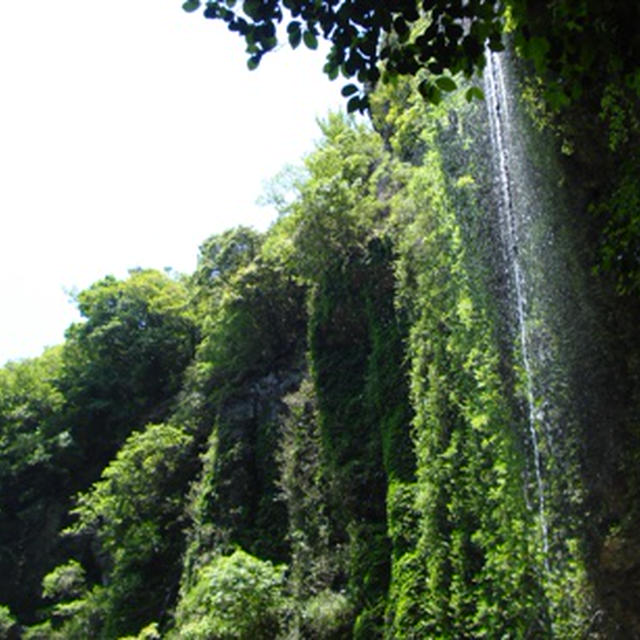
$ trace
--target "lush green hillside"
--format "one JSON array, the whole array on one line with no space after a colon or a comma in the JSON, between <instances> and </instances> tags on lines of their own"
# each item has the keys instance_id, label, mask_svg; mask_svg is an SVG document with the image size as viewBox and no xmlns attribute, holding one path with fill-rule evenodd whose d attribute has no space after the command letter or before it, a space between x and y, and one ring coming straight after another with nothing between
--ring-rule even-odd
<instances>
[{"instance_id":1,"label":"lush green hillside","mask_svg":"<svg viewBox=\"0 0 640 640\"><path fill-rule=\"evenodd\" d=\"M640 638L636 596L640 587L638 436L640 345L638 334L638 111L627 65L593 77L600 101L580 100L580 72L534 37L528 41L517 21L527 3L513 3L514 41L535 67L512 58L508 69L511 152L506 170L497 158L490 101L469 100L467 84L436 105L426 103L417 88L420 78L383 85L370 95L370 122L332 114L321 124L322 138L285 199L279 218L265 234L238 227L204 241L195 273L178 277L136 269L123 282L107 276L76 297L84 320L70 327L64 343L35 359L5 365L0 374L0 637L40 639L132 638L207 639ZM501 220L501 175L507 177L523 231L510 249ZM559 40L570 38L560 11L550 23ZM564 72L572 104L558 97L557 78ZM514 282L525 288L519 307ZM542 17L528 16L534 30Z\"/></svg>"}]
</instances>

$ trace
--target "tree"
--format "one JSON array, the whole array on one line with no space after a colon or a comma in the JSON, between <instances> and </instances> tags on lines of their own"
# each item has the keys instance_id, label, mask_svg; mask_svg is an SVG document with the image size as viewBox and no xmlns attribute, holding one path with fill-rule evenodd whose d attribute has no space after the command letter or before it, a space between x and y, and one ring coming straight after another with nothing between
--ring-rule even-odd
<instances>
[{"instance_id":1,"label":"tree","mask_svg":"<svg viewBox=\"0 0 640 640\"><path fill-rule=\"evenodd\" d=\"M79 495L73 514L78 519L67 533L88 536L94 541L92 548L99 550L96 558L101 570L102 586L94 586L92 597L99 600L103 626L100 637L118 637L123 633L130 633L155 620L160 620L176 596L175 586L178 581L182 548L182 498L195 472L198 457L194 455L193 438L179 428L169 424L150 425L143 431L133 432L90 490ZM69 566L78 568L73 562L59 568L44 580L45 595L52 597L59 596L60 576L67 577Z\"/></svg>"},{"instance_id":2,"label":"tree","mask_svg":"<svg viewBox=\"0 0 640 640\"><path fill-rule=\"evenodd\" d=\"M285 21L288 43L295 49L302 41L310 50L318 47L318 35L332 43L324 69L331 80L341 76L358 81L344 86L342 94L349 98L347 109L364 111L369 105L366 88L376 84L379 79L388 80L402 75L421 76L419 91L430 101L436 103L441 100L441 92L455 90L456 84L452 77L461 72L468 77L484 66L484 50L486 42L493 51L502 49L503 12L504 3L487 0L441 0L431 1L399 0L392 2L369 0L245 0L237 10L235 0L208 0L204 3L204 17L223 20L231 31L236 32L246 40L249 69L256 68L264 55L278 44L277 26ZM200 0L188 0L182 5L185 10L191 12L198 10L203 4Z\"/></svg>"},{"instance_id":3,"label":"tree","mask_svg":"<svg viewBox=\"0 0 640 640\"><path fill-rule=\"evenodd\" d=\"M331 114L326 120L319 123L324 139L315 151L304 160L310 178L299 188L299 200L291 205L291 219L297 225L292 234L295 251L293 255L296 271L312 281L331 266L345 266L355 253L359 252L376 232L384 215L385 203L379 198L377 178L386 159L381 138L368 126L355 124L353 118L340 114Z\"/></svg>"},{"instance_id":4,"label":"tree","mask_svg":"<svg viewBox=\"0 0 640 640\"><path fill-rule=\"evenodd\" d=\"M259 255L250 261L250 252L231 242L218 256L224 263L214 260L210 263L203 256L195 278L204 273L218 274L199 287L211 304L203 324L203 338L199 346L197 362L210 370L210 385L221 390L227 385L234 384L249 374L256 375L266 371L282 358L287 359L295 350L297 334L304 322L303 289L282 264ZM214 237L206 247L215 246L218 237ZM236 237L233 231L226 239Z\"/></svg>"},{"instance_id":5,"label":"tree","mask_svg":"<svg viewBox=\"0 0 640 640\"><path fill-rule=\"evenodd\" d=\"M258 254L262 241L260 233L249 227L239 226L211 236L200 246L197 267L192 279L196 289L196 298L211 298L210 303L217 304L224 286L228 285L233 274L243 267L249 264Z\"/></svg>"},{"instance_id":6,"label":"tree","mask_svg":"<svg viewBox=\"0 0 640 640\"><path fill-rule=\"evenodd\" d=\"M509 0L510 23L514 33L514 41L519 54L533 63L536 74L545 81L544 89L546 101L553 107L562 107L579 100L594 106L596 111L602 108L601 119L609 119L613 116L608 111L613 86L618 109L635 109L640 92L640 36L636 27L640 18L640 7L637 3L608 0L564 0L542 3L531 0Z\"/></svg>"},{"instance_id":7,"label":"tree","mask_svg":"<svg viewBox=\"0 0 640 640\"><path fill-rule=\"evenodd\" d=\"M357 81L342 87L349 111L368 109L368 89L382 78L384 82L402 76L418 76L420 93L429 101L438 104L443 93L457 88L453 76L462 73L468 78L484 68L486 47L494 51L503 50L502 36L505 26L515 34L515 42L520 54L534 63L536 73L545 80L544 97L552 107L559 108L585 96L593 86L594 76L610 78L630 92L634 101L640 93L640 37L636 28L640 14L638 3L595 0L562 0L550 2L535 0L398 0L394 2L375 0L244 0L238 10L236 0L186 0L182 7L188 12L196 11L204 4L204 17L223 20L230 30L245 38L249 69L257 68L263 55L278 45L277 26L285 22L288 42L295 49L301 42L315 50L320 35L331 43L324 70L331 79L341 76ZM468 99L482 94L472 86L467 92ZM603 96L597 92L598 103Z\"/></svg>"},{"instance_id":8,"label":"tree","mask_svg":"<svg viewBox=\"0 0 640 640\"><path fill-rule=\"evenodd\" d=\"M176 610L176 634L169 637L189 640L249 640L253 638L277 638L285 602L283 590L285 567L261 560L238 548L234 553L228 556L217 556L201 569L194 584L184 594Z\"/></svg>"},{"instance_id":9,"label":"tree","mask_svg":"<svg viewBox=\"0 0 640 640\"><path fill-rule=\"evenodd\" d=\"M64 488L69 479L70 462L75 458L72 437L60 415L65 400L56 385L61 369L61 348L54 348L46 351L38 358L8 364L0 370L0 602L5 602L19 618L32 609L39 590L41 574L50 562L55 544L51 533L59 524L65 492Z\"/></svg>"},{"instance_id":10,"label":"tree","mask_svg":"<svg viewBox=\"0 0 640 640\"><path fill-rule=\"evenodd\" d=\"M11 613L10 609L4 605L0 605L0 637L7 638L18 637L17 626L16 620Z\"/></svg>"},{"instance_id":11,"label":"tree","mask_svg":"<svg viewBox=\"0 0 640 640\"><path fill-rule=\"evenodd\" d=\"M136 270L123 282L109 276L76 295L84 320L69 327L65 344L48 350L39 358L11 363L0 369L0 602L5 602L24 624L32 622L39 600L42 576L64 559L69 550L55 535L68 523L69 497L95 480L130 432L167 416L195 347L196 333L185 285L157 271ZM76 549L79 558L84 551Z\"/></svg>"},{"instance_id":12,"label":"tree","mask_svg":"<svg viewBox=\"0 0 640 640\"><path fill-rule=\"evenodd\" d=\"M55 454L69 445L69 434L64 431L56 418L59 414L64 400L54 383L60 372L60 348L48 349L40 358L8 363L0 372L0 476L3 480L3 486L12 480L19 479L21 473L33 475L33 468L46 466Z\"/></svg>"},{"instance_id":13,"label":"tree","mask_svg":"<svg viewBox=\"0 0 640 640\"><path fill-rule=\"evenodd\" d=\"M133 270L124 282L108 275L77 295L78 308L86 320L74 324L67 330L63 356L64 366L61 387L66 399L67 418L74 438L90 457L92 470L90 480L94 479L132 430L152 421L161 421L167 416L174 397L180 387L183 372L193 356L196 338L196 328L189 309L187 288L182 284L155 270Z\"/></svg>"}]
</instances>

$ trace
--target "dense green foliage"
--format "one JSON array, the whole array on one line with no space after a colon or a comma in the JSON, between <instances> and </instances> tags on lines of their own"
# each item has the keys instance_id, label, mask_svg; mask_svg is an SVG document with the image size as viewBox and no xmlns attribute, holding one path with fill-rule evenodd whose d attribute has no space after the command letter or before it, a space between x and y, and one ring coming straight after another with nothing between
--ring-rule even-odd
<instances>
[{"instance_id":1,"label":"dense green foliage","mask_svg":"<svg viewBox=\"0 0 640 640\"><path fill-rule=\"evenodd\" d=\"M281 625L284 602L283 586L284 582L284 566L274 567L269 561L262 561L239 549L229 556L219 556L200 569L193 585L184 595L176 612L177 637L187 640L228 640L240 638L268 638L277 636Z\"/></svg>"},{"instance_id":2,"label":"dense green foliage","mask_svg":"<svg viewBox=\"0 0 640 640\"><path fill-rule=\"evenodd\" d=\"M175 587L180 568L177 560L182 549L182 501L186 482L193 474L193 458L192 437L172 425L150 425L142 431L133 433L123 444L116 457L104 470L100 479L86 492L79 495L72 513L77 519L67 534L90 536L98 550L98 558L105 585L94 587L92 594L81 594L86 597L99 599L99 606L104 623L100 633L103 637L117 637L121 632L136 629L148 620L159 619L166 613L164 608L175 596ZM53 597L48 591L45 577L44 597ZM79 614L75 614L72 624L77 625Z\"/></svg>"},{"instance_id":3,"label":"dense green foliage","mask_svg":"<svg viewBox=\"0 0 640 640\"><path fill-rule=\"evenodd\" d=\"M322 138L280 201L281 216L265 234L241 227L205 239L194 274L176 277L137 269L122 281L107 276L76 296L84 320L69 327L65 343L32 360L6 364L0 377L0 637L42 639L223 639L626 638L640 635L636 600L640 551L638 392L638 188L633 69L613 35L613 26L636 11L557 1L552 12L535 12L533 3L513 1L506 18L516 47L535 69L519 68L518 137L531 181L536 217L518 251L529 280L525 327L534 351L526 365L509 291L509 269L497 221L496 191L485 104L467 100L471 86L441 85L451 95L437 105L425 103L423 78L405 54L425 62L410 44L435 23L433 56L461 54L451 18L460 7L479 16L488 3L433 3L429 20L369 3L284 2L295 21L288 38L313 44L317 29L335 42L331 60L348 75L359 75L350 58L384 31L392 48L379 56L396 75L418 75L379 87L369 95L370 125L334 113L321 123ZM226 3L209 3L206 10L241 32L258 58L271 44L279 3L243 3L248 23ZM595 29L588 19L599 21L613 76L572 37ZM492 5L470 28L480 44L499 25ZM429 71L471 71L480 59L462 57ZM595 79L593 104L576 89L587 76Z\"/></svg>"},{"instance_id":4,"label":"dense green foliage","mask_svg":"<svg viewBox=\"0 0 640 640\"><path fill-rule=\"evenodd\" d=\"M346 78L354 78L363 87L372 87L382 76L385 80L404 75L420 75L419 92L435 104L441 100L441 93L456 89L456 83L452 77L462 72L468 77L484 66L484 45L486 41L493 50L501 50L502 14L504 6L488 0L429 2L404 1L395 3L366 1L354 2L299 0L269 1L245 0L238 11L235 1L206 0L204 17L223 20L231 31L236 32L246 40L249 69L256 69L265 53L275 48L278 43L277 26L286 19L287 40L292 48L297 48L302 41L310 50L318 47L318 35L332 42L324 70L332 80L341 74ZM348 111L365 110L369 103L367 92L354 84L347 84L341 92L349 98ZM188 0L182 5L186 11L197 11L203 3L199 0ZM470 99L478 91L472 88L467 94Z\"/></svg>"},{"instance_id":5,"label":"dense green foliage","mask_svg":"<svg viewBox=\"0 0 640 640\"><path fill-rule=\"evenodd\" d=\"M109 276L78 294L77 305L85 320L68 328L63 356L63 371L59 385L66 399L68 420L72 425L72 437L84 450L91 449L93 457L104 465L114 454L117 448L131 431L150 421L162 420L168 413L171 400L180 388L182 372L191 360L195 344L196 328L187 305L188 295L184 286L155 271L134 270L123 283Z\"/></svg>"},{"instance_id":6,"label":"dense green foliage","mask_svg":"<svg viewBox=\"0 0 640 640\"><path fill-rule=\"evenodd\" d=\"M188 295L185 286L158 272L137 270L123 282L109 276L78 295L78 305L85 320L69 327L65 344L47 352L37 359L9 364L0 371L2 466L0 483L3 579L0 586L2 599L17 613L31 619L40 600L40 581L45 573L63 559L70 542L57 539L58 534L68 523L71 498L76 491L86 489L100 474L131 432L144 426L147 421L165 418L181 384L182 373L192 357L196 338L196 326L187 305ZM83 546L76 551L83 556L89 551Z\"/></svg>"},{"instance_id":7,"label":"dense green foliage","mask_svg":"<svg viewBox=\"0 0 640 640\"><path fill-rule=\"evenodd\" d=\"M246 40L249 69L256 69L264 55L278 45L278 26L285 21L288 44L295 49L302 42L312 50L318 47L318 35L332 43L324 69L331 80L341 75L360 84L346 84L341 93L349 99L348 111L365 110L369 105L369 92L379 79L396 81L399 75L419 78L418 89L423 97L437 105L443 94L456 89L456 74L463 73L468 78L485 67L486 46L495 51L504 50L503 33L505 22L515 34L515 42L520 54L533 62L539 79L544 83L544 97L552 107L559 108L579 99L601 101L604 117L610 119L618 137L629 138L628 124L637 132L638 122L629 107L640 95L640 40L635 29L640 13L636 4L597 0L540 2L531 0L511 0L491 2L485 0L407 1L392 3L367 0L338 1L284 0L246 0L237 8L235 0L187 0L182 6L187 12L197 11L204 3L204 17L221 21ZM474 86L467 90L467 98L482 94ZM600 89L595 95L588 96L595 83Z\"/></svg>"}]
</instances>

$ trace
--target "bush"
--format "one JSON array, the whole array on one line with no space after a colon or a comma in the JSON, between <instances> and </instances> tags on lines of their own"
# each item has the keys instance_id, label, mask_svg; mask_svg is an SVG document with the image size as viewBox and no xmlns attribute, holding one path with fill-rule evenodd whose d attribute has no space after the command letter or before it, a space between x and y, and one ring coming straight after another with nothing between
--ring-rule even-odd
<instances>
[{"instance_id":1,"label":"bush","mask_svg":"<svg viewBox=\"0 0 640 640\"><path fill-rule=\"evenodd\" d=\"M75 560L71 560L65 564L60 565L44 577L42 584L43 586L43 597L56 601L73 599L79 596L84 592L86 587L84 570L80 564Z\"/></svg>"},{"instance_id":2,"label":"bush","mask_svg":"<svg viewBox=\"0 0 640 640\"><path fill-rule=\"evenodd\" d=\"M118 640L160 640L161 636L158 630L158 623L151 623L142 629L137 636L123 636Z\"/></svg>"},{"instance_id":3,"label":"bush","mask_svg":"<svg viewBox=\"0 0 640 640\"><path fill-rule=\"evenodd\" d=\"M351 637L351 628L353 624L353 608L347 597L342 593L335 592L327 589L321 592L309 600L304 607L303 616L303 637L324 640Z\"/></svg>"},{"instance_id":4,"label":"bush","mask_svg":"<svg viewBox=\"0 0 640 640\"><path fill-rule=\"evenodd\" d=\"M278 634L280 626L279 620L286 604L283 592L285 565L275 566L267 561L263 561L241 550L237 550L231 556L219 556L200 569L193 584L185 593L177 608L176 615L177 628L174 637L183 640L239 640L275 638Z\"/></svg>"},{"instance_id":5,"label":"bush","mask_svg":"<svg viewBox=\"0 0 640 640\"><path fill-rule=\"evenodd\" d=\"M4 605L0 605L0 640L8 639L16 636L12 635L17 632L17 624L15 619L12 615L10 609Z\"/></svg>"}]
</instances>

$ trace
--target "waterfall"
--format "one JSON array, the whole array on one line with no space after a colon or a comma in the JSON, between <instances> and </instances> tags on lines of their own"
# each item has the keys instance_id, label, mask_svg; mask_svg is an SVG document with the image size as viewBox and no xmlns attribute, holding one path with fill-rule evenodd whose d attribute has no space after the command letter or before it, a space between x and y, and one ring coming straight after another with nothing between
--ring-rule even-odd
<instances>
[{"instance_id":1,"label":"waterfall","mask_svg":"<svg viewBox=\"0 0 640 640\"><path fill-rule=\"evenodd\" d=\"M491 142L499 189L499 204L498 209L500 230L505 262L509 271L508 276L512 290L515 326L525 380L525 399L527 406L528 430L532 453L535 477L540 534L545 566L548 571L549 534L546 513L542 458L538 437L537 425L542 419L541 413L536 409L530 338L527 326L527 312L528 308L526 275L519 253L522 237L522 223L527 214L527 204L513 195L513 169L515 161L511 154L509 101L500 54L486 50L487 66L484 76L484 82L489 119Z\"/></svg>"}]
</instances>

